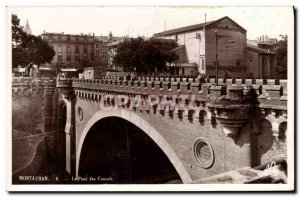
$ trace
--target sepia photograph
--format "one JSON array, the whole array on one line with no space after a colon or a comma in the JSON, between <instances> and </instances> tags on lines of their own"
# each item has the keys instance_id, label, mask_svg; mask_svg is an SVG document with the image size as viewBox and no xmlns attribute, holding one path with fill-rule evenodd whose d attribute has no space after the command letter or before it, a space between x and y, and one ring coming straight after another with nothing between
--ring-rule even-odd
<instances>
[{"instance_id":1,"label":"sepia photograph","mask_svg":"<svg viewBox=\"0 0 300 197\"><path fill-rule=\"evenodd\" d=\"M294 83L294 6L244 7L157 6L6 6L6 32L7 118L8 125L6 143L7 153L7 191L204 191L295 191L295 182Z\"/></svg>"}]
</instances>

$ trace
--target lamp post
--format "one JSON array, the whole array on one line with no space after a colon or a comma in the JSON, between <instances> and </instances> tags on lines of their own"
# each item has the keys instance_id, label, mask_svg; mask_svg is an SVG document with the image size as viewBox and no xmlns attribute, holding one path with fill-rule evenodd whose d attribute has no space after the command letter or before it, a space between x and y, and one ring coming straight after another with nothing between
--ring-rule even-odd
<instances>
[{"instance_id":1,"label":"lamp post","mask_svg":"<svg viewBox=\"0 0 300 197\"><path fill-rule=\"evenodd\" d=\"M215 75L216 85L218 85L218 50L217 52L218 44L218 40L219 42L218 38L219 40L217 33L218 30L216 28L215 32L216 46L216 50L215 48L216 52L215 50L216 54L215 59Z\"/></svg>"},{"instance_id":2,"label":"lamp post","mask_svg":"<svg viewBox=\"0 0 300 197\"><path fill-rule=\"evenodd\" d=\"M200 33L196 33L196 39L200 40L199 41L199 52L198 50L199 54L199 62L198 67L199 65L198 71L200 72L201 67L200 69L201 54L200 52L201 46L201 37Z\"/></svg>"},{"instance_id":3,"label":"lamp post","mask_svg":"<svg viewBox=\"0 0 300 197\"><path fill-rule=\"evenodd\" d=\"M218 85L218 43L221 38L225 37L232 38L232 36L228 36L220 35L217 34L218 30L217 28L215 31L216 45L215 53L216 51L215 62L215 75L216 85ZM227 43L235 43L233 42L235 41L231 40Z\"/></svg>"}]
</instances>

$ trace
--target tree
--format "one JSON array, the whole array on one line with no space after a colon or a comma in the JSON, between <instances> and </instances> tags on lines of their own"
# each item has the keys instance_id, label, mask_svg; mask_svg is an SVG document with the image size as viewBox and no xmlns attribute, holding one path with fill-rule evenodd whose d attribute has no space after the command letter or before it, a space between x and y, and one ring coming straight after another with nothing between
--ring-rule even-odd
<instances>
[{"instance_id":1,"label":"tree","mask_svg":"<svg viewBox=\"0 0 300 197\"><path fill-rule=\"evenodd\" d=\"M114 64L123 68L124 71L131 71L135 70L137 72L148 72L161 71L166 68L166 63L169 62L169 63L178 59L177 55L171 50L178 46L174 41L158 39L154 39L146 40L141 37L136 38L126 38L123 42L118 45L117 49L117 53L114 59Z\"/></svg>"},{"instance_id":2,"label":"tree","mask_svg":"<svg viewBox=\"0 0 300 197\"><path fill-rule=\"evenodd\" d=\"M281 39L278 43L278 48L276 50L276 63L277 61L275 72L277 77L282 79L286 79L287 77L287 36L282 36L282 41Z\"/></svg>"},{"instance_id":3,"label":"tree","mask_svg":"<svg viewBox=\"0 0 300 197\"><path fill-rule=\"evenodd\" d=\"M26 67L30 68L34 64L39 66L45 63L50 63L52 60L55 54L55 52L52 47L48 45L49 44L42 40L41 36L39 36L29 35L25 33L22 26L19 25L20 21L16 15L12 15L12 66L15 67L21 66L22 67Z\"/></svg>"}]
</instances>

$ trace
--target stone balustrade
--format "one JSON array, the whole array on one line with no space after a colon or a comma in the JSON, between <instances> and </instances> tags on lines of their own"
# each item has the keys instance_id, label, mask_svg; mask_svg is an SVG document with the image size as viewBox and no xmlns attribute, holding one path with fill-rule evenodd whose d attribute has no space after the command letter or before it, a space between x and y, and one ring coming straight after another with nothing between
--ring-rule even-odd
<instances>
[{"instance_id":1,"label":"stone balustrade","mask_svg":"<svg viewBox=\"0 0 300 197\"><path fill-rule=\"evenodd\" d=\"M149 94L168 95L196 95L197 100L206 100L209 93L210 95L210 87L215 84L215 79L209 79L205 82L198 82L200 81L184 78L178 80L174 78L165 79L156 77L148 78L146 77L141 80L121 80L114 77L114 79L102 78L104 79L60 79L59 84L63 84L67 85L72 83L74 87L86 89L91 89L107 91L120 92L145 95ZM276 80L272 79L268 80L256 79L257 80L249 79L244 80L240 79L233 80L231 79L219 79L219 86L225 87L235 86L239 86L243 88L243 94L248 94L249 90L255 90L256 93L259 100L263 101L265 100L266 105L274 104L281 107L286 106L287 96L287 80Z\"/></svg>"},{"instance_id":2,"label":"stone balustrade","mask_svg":"<svg viewBox=\"0 0 300 197\"><path fill-rule=\"evenodd\" d=\"M287 120L287 107L286 80L262 80L244 79L228 80L219 79L218 87L214 82L214 79L210 79L205 82L199 82L193 79L187 79L183 78L179 79L153 77L149 78L145 77L140 80L122 80L118 78L86 79L61 79L57 81L57 87L72 88L79 99L85 100L88 102L99 102L104 97L108 95L113 96L105 98L105 104L109 106L115 106L116 102L114 96L121 95L126 95L129 99L128 105L122 107L130 106L130 101L138 95L140 95L142 100L142 106L146 106L150 95L158 95L160 104L166 97L168 101L172 100L172 96L177 96L175 100L176 106L172 110L169 105L160 109L156 104L149 109L141 109L136 112L147 112L160 113L171 117L186 118L190 121L194 120L199 121L206 119L211 125L215 124L216 120L223 125L223 131L227 136L235 138L238 136L239 130L249 118L249 114L259 108L264 117L270 119L270 114L275 114L271 119L281 122ZM284 118L279 119L274 117L281 113ZM277 126L273 133L279 132ZM184 107L178 106L184 101ZM181 96L187 96L183 100Z\"/></svg>"},{"instance_id":3,"label":"stone balustrade","mask_svg":"<svg viewBox=\"0 0 300 197\"><path fill-rule=\"evenodd\" d=\"M53 94L53 92L56 87L56 81L52 79L41 79L23 78L19 78L15 77L13 78L12 79L12 94L15 95L28 95L33 93L34 94Z\"/></svg>"}]
</instances>

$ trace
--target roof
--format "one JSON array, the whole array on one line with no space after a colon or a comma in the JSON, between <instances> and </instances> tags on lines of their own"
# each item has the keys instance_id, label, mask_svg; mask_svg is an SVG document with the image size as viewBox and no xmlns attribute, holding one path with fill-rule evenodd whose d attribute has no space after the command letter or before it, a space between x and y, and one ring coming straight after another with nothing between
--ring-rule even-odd
<instances>
[{"instance_id":1,"label":"roof","mask_svg":"<svg viewBox=\"0 0 300 197\"><path fill-rule=\"evenodd\" d=\"M44 71L48 70L46 71L55 70L54 68L46 67L40 67L39 70L46 70Z\"/></svg>"},{"instance_id":2,"label":"roof","mask_svg":"<svg viewBox=\"0 0 300 197\"><path fill-rule=\"evenodd\" d=\"M174 67L187 68L196 68L197 67L195 63L174 63L176 64L171 64L170 67Z\"/></svg>"},{"instance_id":3,"label":"roof","mask_svg":"<svg viewBox=\"0 0 300 197\"><path fill-rule=\"evenodd\" d=\"M25 31L28 35L32 34L32 32L28 22L28 21L27 19L26 24L24 28L24 33Z\"/></svg>"},{"instance_id":4,"label":"roof","mask_svg":"<svg viewBox=\"0 0 300 197\"><path fill-rule=\"evenodd\" d=\"M75 72L78 70L74 68L61 68L59 69L63 72Z\"/></svg>"},{"instance_id":5,"label":"roof","mask_svg":"<svg viewBox=\"0 0 300 197\"><path fill-rule=\"evenodd\" d=\"M185 45L180 45L171 50L175 52L179 50L185 49Z\"/></svg>"},{"instance_id":6,"label":"roof","mask_svg":"<svg viewBox=\"0 0 300 197\"><path fill-rule=\"evenodd\" d=\"M271 50L267 50L262 48L251 45L247 45L247 50L251 51L256 53L267 54L275 55L275 52Z\"/></svg>"},{"instance_id":7,"label":"roof","mask_svg":"<svg viewBox=\"0 0 300 197\"><path fill-rule=\"evenodd\" d=\"M101 41L110 41L108 37L109 36L95 36L95 38ZM119 37L115 36L113 36L111 40L112 41L120 41L124 39L124 36Z\"/></svg>"},{"instance_id":8,"label":"roof","mask_svg":"<svg viewBox=\"0 0 300 197\"><path fill-rule=\"evenodd\" d=\"M166 43L175 43L177 42L173 39L169 39L161 38L153 37L149 39L150 43L152 41L158 41Z\"/></svg>"},{"instance_id":9,"label":"roof","mask_svg":"<svg viewBox=\"0 0 300 197\"><path fill-rule=\"evenodd\" d=\"M153 36L156 37L160 36L164 36L171 35L179 33L187 32L204 28L205 27L209 26L222 20L227 19L234 23L236 25L244 31L246 32L246 29L245 29L239 25L234 21L227 16L226 16L217 20L211 21L204 23L197 24L183 27L169 30L154 34Z\"/></svg>"},{"instance_id":10,"label":"roof","mask_svg":"<svg viewBox=\"0 0 300 197\"><path fill-rule=\"evenodd\" d=\"M174 62L179 63L188 63L188 60L187 53L185 45L179 45L179 46L174 48L173 50L172 48L173 53L174 51L178 57L178 59Z\"/></svg>"}]
</instances>

